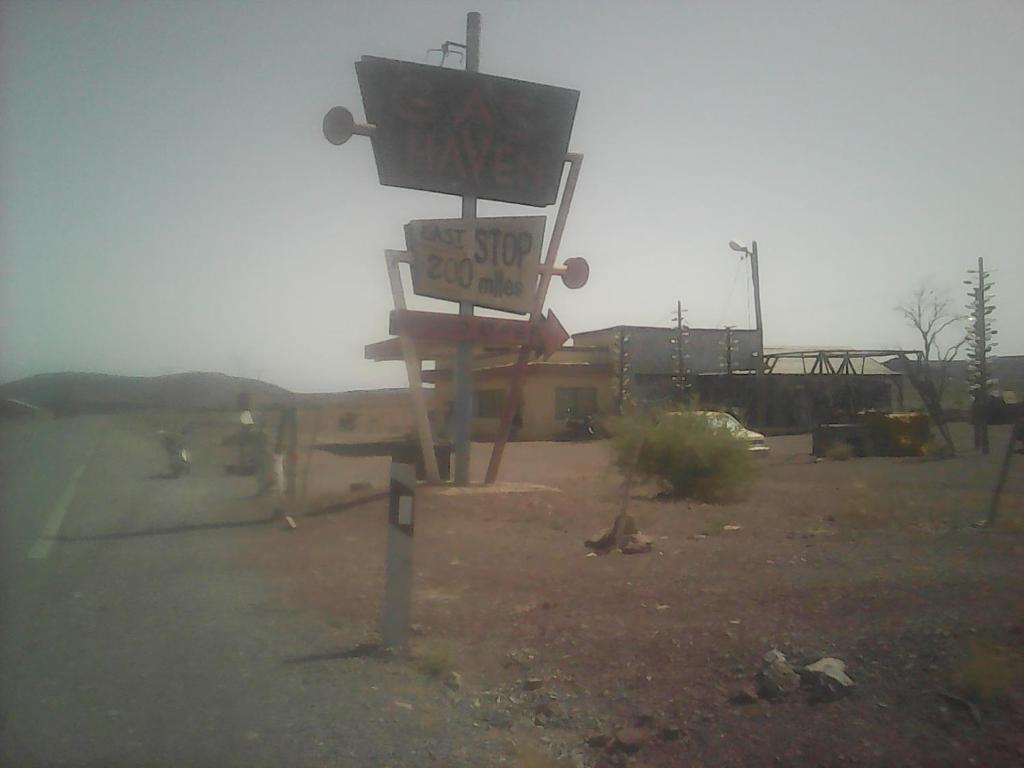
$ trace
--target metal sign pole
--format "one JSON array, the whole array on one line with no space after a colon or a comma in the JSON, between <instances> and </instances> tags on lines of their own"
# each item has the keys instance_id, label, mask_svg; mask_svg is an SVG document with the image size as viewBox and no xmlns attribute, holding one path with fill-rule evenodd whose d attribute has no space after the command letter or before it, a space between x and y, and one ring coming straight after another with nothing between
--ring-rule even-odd
<instances>
[{"instance_id":1,"label":"metal sign pole","mask_svg":"<svg viewBox=\"0 0 1024 768\"><path fill-rule=\"evenodd\" d=\"M408 648L411 602L415 487L415 466L393 461L391 465L388 522L385 595L380 628L383 646L399 654L404 654Z\"/></svg>"},{"instance_id":2,"label":"metal sign pole","mask_svg":"<svg viewBox=\"0 0 1024 768\"><path fill-rule=\"evenodd\" d=\"M455 456L454 479L456 485L464 486L469 484L473 384L472 379L472 342L466 341L458 343L454 374L455 421L454 432L454 448ZM467 16L466 45L466 72L479 72L481 16L478 12L469 12ZM469 195L462 197L462 218L468 222L475 221L477 210L477 198ZM460 315L473 316L474 306L469 302L460 302Z\"/></svg>"},{"instance_id":3,"label":"metal sign pole","mask_svg":"<svg viewBox=\"0 0 1024 768\"><path fill-rule=\"evenodd\" d=\"M757 241L752 241L750 253L751 273L755 307L755 317L757 333L758 357L755 378L756 391L755 396L755 424L762 429L767 425L767 399L764 356L764 340L761 305Z\"/></svg>"},{"instance_id":4,"label":"metal sign pole","mask_svg":"<svg viewBox=\"0 0 1024 768\"><path fill-rule=\"evenodd\" d=\"M535 301L529 321L536 326L541 321L544 302L555 267L559 248L583 160L583 154L570 153L565 157L570 167L545 260L542 268ZM529 359L532 351L530 347L522 346L511 374L510 387L503 407L500 424L486 473L485 482L490 485L496 481L504 450L510 435L515 414L520 402Z\"/></svg>"}]
</instances>

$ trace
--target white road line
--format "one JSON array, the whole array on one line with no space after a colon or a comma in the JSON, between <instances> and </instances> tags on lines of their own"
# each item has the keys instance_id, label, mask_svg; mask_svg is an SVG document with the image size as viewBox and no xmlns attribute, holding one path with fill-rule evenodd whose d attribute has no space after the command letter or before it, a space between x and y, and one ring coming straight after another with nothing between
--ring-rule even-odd
<instances>
[{"instance_id":1,"label":"white road line","mask_svg":"<svg viewBox=\"0 0 1024 768\"><path fill-rule=\"evenodd\" d=\"M54 542L54 537L58 536L67 512L73 499L78 482L84 472L88 460L80 465L74 472L63 492L49 512L42 531L38 539L33 544L28 553L29 559L42 559L48 556Z\"/></svg>"}]
</instances>

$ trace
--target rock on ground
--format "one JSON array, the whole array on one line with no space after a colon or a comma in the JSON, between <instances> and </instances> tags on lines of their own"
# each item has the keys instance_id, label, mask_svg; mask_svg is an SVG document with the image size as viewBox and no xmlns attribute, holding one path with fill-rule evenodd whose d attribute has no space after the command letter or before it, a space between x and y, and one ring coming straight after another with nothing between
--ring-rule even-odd
<instances>
[{"instance_id":1,"label":"rock on ground","mask_svg":"<svg viewBox=\"0 0 1024 768\"><path fill-rule=\"evenodd\" d=\"M854 682L845 672L845 662L839 659L831 657L826 657L804 667L801 671L801 676L804 684L812 688L819 697L826 700L833 700L848 694L854 686Z\"/></svg>"},{"instance_id":2,"label":"rock on ground","mask_svg":"<svg viewBox=\"0 0 1024 768\"><path fill-rule=\"evenodd\" d=\"M777 698L795 690L800 687L801 681L800 677L782 653L776 649L772 649L763 657L764 665L757 679L757 688L760 696L768 699Z\"/></svg>"}]
</instances>

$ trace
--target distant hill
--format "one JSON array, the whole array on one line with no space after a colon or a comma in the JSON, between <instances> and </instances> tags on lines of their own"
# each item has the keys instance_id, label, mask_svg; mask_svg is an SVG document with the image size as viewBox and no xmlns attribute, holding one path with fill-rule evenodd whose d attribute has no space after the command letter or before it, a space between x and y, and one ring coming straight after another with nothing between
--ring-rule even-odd
<instances>
[{"instance_id":1,"label":"distant hill","mask_svg":"<svg viewBox=\"0 0 1024 768\"><path fill-rule=\"evenodd\" d=\"M262 381L229 376L221 373L193 372L153 377L132 377L103 374L69 373L42 374L0 385L0 398L13 398L60 413L101 413L128 410L158 408L189 409L212 409L235 408L241 393L248 392L254 405L281 404L291 402L294 394L285 389Z\"/></svg>"}]
</instances>

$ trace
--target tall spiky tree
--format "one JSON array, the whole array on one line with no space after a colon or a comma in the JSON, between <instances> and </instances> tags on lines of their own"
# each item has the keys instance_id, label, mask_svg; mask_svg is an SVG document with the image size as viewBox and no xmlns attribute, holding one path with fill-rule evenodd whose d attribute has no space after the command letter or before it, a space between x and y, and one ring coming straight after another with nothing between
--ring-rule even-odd
<instances>
[{"instance_id":1,"label":"tall spiky tree","mask_svg":"<svg viewBox=\"0 0 1024 768\"><path fill-rule=\"evenodd\" d=\"M971 300L968 306L971 313L968 319L967 336L968 344L968 378L972 400L972 419L974 426L974 444L984 455L989 452L988 427L988 412L992 380L988 356L996 344L992 337L998 333L992 329L989 316L994 310L992 288L989 272L985 271L983 258L979 257L977 270L967 270L973 277L963 282L972 287L968 294Z\"/></svg>"},{"instance_id":2,"label":"tall spiky tree","mask_svg":"<svg viewBox=\"0 0 1024 768\"><path fill-rule=\"evenodd\" d=\"M632 373L631 355L629 347L630 335L620 328L613 339L611 350L613 373L612 386L615 393L616 409L619 415L628 410L633 406Z\"/></svg>"}]
</instances>

